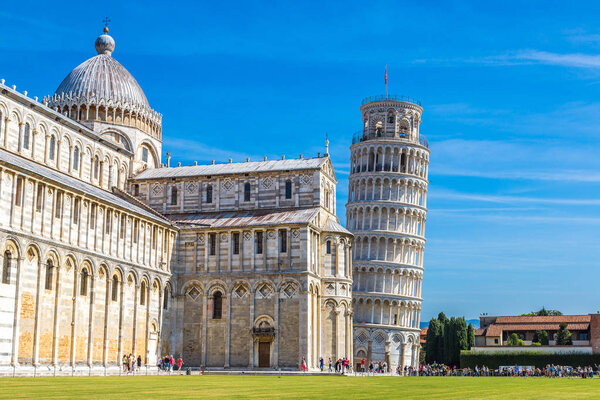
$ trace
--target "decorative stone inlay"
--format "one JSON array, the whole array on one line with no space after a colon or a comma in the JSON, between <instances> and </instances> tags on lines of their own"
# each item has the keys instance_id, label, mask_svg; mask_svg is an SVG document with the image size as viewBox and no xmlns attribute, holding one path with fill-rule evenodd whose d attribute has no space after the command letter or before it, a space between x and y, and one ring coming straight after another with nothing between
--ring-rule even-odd
<instances>
[{"instance_id":1,"label":"decorative stone inlay","mask_svg":"<svg viewBox=\"0 0 600 400\"><path fill-rule=\"evenodd\" d=\"M270 286L266 284L262 284L257 291L258 294L263 298L270 298L271 294L272 294L272 290Z\"/></svg>"},{"instance_id":2,"label":"decorative stone inlay","mask_svg":"<svg viewBox=\"0 0 600 400\"><path fill-rule=\"evenodd\" d=\"M162 185L158 183L155 183L153 186L152 190L154 195L158 195L162 194L164 190Z\"/></svg>"},{"instance_id":3,"label":"decorative stone inlay","mask_svg":"<svg viewBox=\"0 0 600 400\"><path fill-rule=\"evenodd\" d=\"M379 333L374 339L375 342L378 343L382 343L384 342L386 338L384 334L383 333Z\"/></svg>"},{"instance_id":4,"label":"decorative stone inlay","mask_svg":"<svg viewBox=\"0 0 600 400\"><path fill-rule=\"evenodd\" d=\"M226 241L228 237L228 234L226 233L221 233L220 237L221 241Z\"/></svg>"},{"instance_id":5,"label":"decorative stone inlay","mask_svg":"<svg viewBox=\"0 0 600 400\"><path fill-rule=\"evenodd\" d=\"M226 191L230 191L233 187L234 185L230 178L226 178L223 183L222 185L223 187Z\"/></svg>"},{"instance_id":6,"label":"decorative stone inlay","mask_svg":"<svg viewBox=\"0 0 600 400\"><path fill-rule=\"evenodd\" d=\"M250 232L244 232L243 236L245 241L251 240L252 236Z\"/></svg>"},{"instance_id":7,"label":"decorative stone inlay","mask_svg":"<svg viewBox=\"0 0 600 400\"><path fill-rule=\"evenodd\" d=\"M360 342L363 343L367 341L369 337L364 331L358 335L356 339Z\"/></svg>"},{"instance_id":8,"label":"decorative stone inlay","mask_svg":"<svg viewBox=\"0 0 600 400\"><path fill-rule=\"evenodd\" d=\"M272 186L273 182L272 178L268 177L262 180L262 184L263 188L268 189Z\"/></svg>"},{"instance_id":9,"label":"decorative stone inlay","mask_svg":"<svg viewBox=\"0 0 600 400\"><path fill-rule=\"evenodd\" d=\"M267 233L267 237L271 239L275 237L275 231L271 230L270 229Z\"/></svg>"},{"instance_id":10,"label":"decorative stone inlay","mask_svg":"<svg viewBox=\"0 0 600 400\"><path fill-rule=\"evenodd\" d=\"M199 234L198 236L198 240L199 244L203 244L205 243L205 239L204 234Z\"/></svg>"},{"instance_id":11,"label":"decorative stone inlay","mask_svg":"<svg viewBox=\"0 0 600 400\"><path fill-rule=\"evenodd\" d=\"M335 288L334 284L330 283L325 287L325 289L327 294L334 294L335 292Z\"/></svg>"},{"instance_id":12,"label":"decorative stone inlay","mask_svg":"<svg viewBox=\"0 0 600 400\"><path fill-rule=\"evenodd\" d=\"M186 187L187 191L189 194L193 194L197 190L198 186L197 184L193 182L189 182Z\"/></svg>"},{"instance_id":13,"label":"decorative stone inlay","mask_svg":"<svg viewBox=\"0 0 600 400\"><path fill-rule=\"evenodd\" d=\"M308 174L304 174L300 176L300 183L304 185L308 185L312 184L312 175Z\"/></svg>"},{"instance_id":14,"label":"decorative stone inlay","mask_svg":"<svg viewBox=\"0 0 600 400\"><path fill-rule=\"evenodd\" d=\"M293 238L298 238L300 235L300 233L298 229L294 229L293 231L292 229L292 234Z\"/></svg>"},{"instance_id":15,"label":"decorative stone inlay","mask_svg":"<svg viewBox=\"0 0 600 400\"><path fill-rule=\"evenodd\" d=\"M194 301L196 301L200 294L200 290L196 287L194 286L188 291L187 295Z\"/></svg>"},{"instance_id":16,"label":"decorative stone inlay","mask_svg":"<svg viewBox=\"0 0 600 400\"><path fill-rule=\"evenodd\" d=\"M283 292L288 298L292 298L297 292L296 285L293 284L293 283L289 283L283 288Z\"/></svg>"},{"instance_id":17,"label":"decorative stone inlay","mask_svg":"<svg viewBox=\"0 0 600 400\"><path fill-rule=\"evenodd\" d=\"M247 290L243 285L239 285L234 291L234 293L238 298L242 298L247 294Z\"/></svg>"},{"instance_id":18,"label":"decorative stone inlay","mask_svg":"<svg viewBox=\"0 0 600 400\"><path fill-rule=\"evenodd\" d=\"M401 337L399 335L395 334L392 339L394 343L399 343L401 341Z\"/></svg>"}]
</instances>

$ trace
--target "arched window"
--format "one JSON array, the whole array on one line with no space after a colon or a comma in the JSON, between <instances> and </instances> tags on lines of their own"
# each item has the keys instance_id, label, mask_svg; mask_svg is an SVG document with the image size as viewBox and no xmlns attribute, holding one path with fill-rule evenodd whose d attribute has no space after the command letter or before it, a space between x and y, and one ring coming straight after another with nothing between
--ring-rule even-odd
<instances>
[{"instance_id":1,"label":"arched window","mask_svg":"<svg viewBox=\"0 0 600 400\"><path fill-rule=\"evenodd\" d=\"M292 197L292 184L291 180L287 179L285 183L285 198L287 199L291 199Z\"/></svg>"},{"instance_id":2,"label":"arched window","mask_svg":"<svg viewBox=\"0 0 600 400\"><path fill-rule=\"evenodd\" d=\"M401 172L406 172L406 153L402 153L401 156Z\"/></svg>"},{"instance_id":3,"label":"arched window","mask_svg":"<svg viewBox=\"0 0 600 400\"><path fill-rule=\"evenodd\" d=\"M393 123L395 122L395 118L394 113L391 109L388 113L388 123Z\"/></svg>"},{"instance_id":4,"label":"arched window","mask_svg":"<svg viewBox=\"0 0 600 400\"><path fill-rule=\"evenodd\" d=\"M222 317L222 295L220 291L218 291L213 294L213 319L221 319Z\"/></svg>"},{"instance_id":5,"label":"arched window","mask_svg":"<svg viewBox=\"0 0 600 400\"><path fill-rule=\"evenodd\" d=\"M73 162L72 166L73 170L78 170L79 166L80 151L78 146L75 146L73 152Z\"/></svg>"},{"instance_id":6,"label":"arched window","mask_svg":"<svg viewBox=\"0 0 600 400\"><path fill-rule=\"evenodd\" d=\"M8 249L4 254L3 262L2 277L2 283L5 284L10 284L10 272L12 259L12 255L10 251Z\"/></svg>"},{"instance_id":7,"label":"arched window","mask_svg":"<svg viewBox=\"0 0 600 400\"><path fill-rule=\"evenodd\" d=\"M55 156L55 152L56 142L55 136L50 136L49 146L48 155L49 160L54 160Z\"/></svg>"},{"instance_id":8,"label":"arched window","mask_svg":"<svg viewBox=\"0 0 600 400\"><path fill-rule=\"evenodd\" d=\"M84 268L81 273L80 282L80 295L83 296L87 296L88 288L88 281L89 275L88 270Z\"/></svg>"},{"instance_id":9,"label":"arched window","mask_svg":"<svg viewBox=\"0 0 600 400\"><path fill-rule=\"evenodd\" d=\"M143 148L142 146L142 161L147 163L149 158L149 152L148 148L144 146Z\"/></svg>"},{"instance_id":10,"label":"arched window","mask_svg":"<svg viewBox=\"0 0 600 400\"><path fill-rule=\"evenodd\" d=\"M248 182L244 184L244 200L245 202L249 202L251 197L251 186Z\"/></svg>"},{"instance_id":11,"label":"arched window","mask_svg":"<svg viewBox=\"0 0 600 400\"><path fill-rule=\"evenodd\" d=\"M29 123L26 123L24 128L23 137L23 148L25 149L29 149L30 135L30 127Z\"/></svg>"},{"instance_id":12,"label":"arched window","mask_svg":"<svg viewBox=\"0 0 600 400\"><path fill-rule=\"evenodd\" d=\"M140 305L145 305L146 301L147 291L147 286L145 281L142 281L140 289Z\"/></svg>"},{"instance_id":13,"label":"arched window","mask_svg":"<svg viewBox=\"0 0 600 400\"><path fill-rule=\"evenodd\" d=\"M119 285L120 283L118 278L117 275L114 275L113 277L112 288L112 300L113 302L117 302L119 297L118 292L119 294Z\"/></svg>"},{"instance_id":14,"label":"arched window","mask_svg":"<svg viewBox=\"0 0 600 400\"><path fill-rule=\"evenodd\" d=\"M331 242L329 239L326 243L326 252L327 254L331 254Z\"/></svg>"},{"instance_id":15,"label":"arched window","mask_svg":"<svg viewBox=\"0 0 600 400\"><path fill-rule=\"evenodd\" d=\"M97 156L94 157L93 166L93 173L94 179L98 179L99 173L99 160Z\"/></svg>"},{"instance_id":16,"label":"arched window","mask_svg":"<svg viewBox=\"0 0 600 400\"><path fill-rule=\"evenodd\" d=\"M166 310L168 309L169 297L169 288L167 287L165 287L163 303L163 309Z\"/></svg>"},{"instance_id":17,"label":"arched window","mask_svg":"<svg viewBox=\"0 0 600 400\"><path fill-rule=\"evenodd\" d=\"M171 205L176 205L178 201L178 191L176 186L173 186L171 189Z\"/></svg>"},{"instance_id":18,"label":"arched window","mask_svg":"<svg viewBox=\"0 0 600 400\"><path fill-rule=\"evenodd\" d=\"M213 189L211 184L208 184L206 188L206 203L212 203L213 193Z\"/></svg>"},{"instance_id":19,"label":"arched window","mask_svg":"<svg viewBox=\"0 0 600 400\"><path fill-rule=\"evenodd\" d=\"M133 187L133 192L134 196L139 196L139 184L134 184Z\"/></svg>"},{"instance_id":20,"label":"arched window","mask_svg":"<svg viewBox=\"0 0 600 400\"><path fill-rule=\"evenodd\" d=\"M46 264L45 288L45 290L52 290L53 276L54 268L53 261L49 259Z\"/></svg>"}]
</instances>

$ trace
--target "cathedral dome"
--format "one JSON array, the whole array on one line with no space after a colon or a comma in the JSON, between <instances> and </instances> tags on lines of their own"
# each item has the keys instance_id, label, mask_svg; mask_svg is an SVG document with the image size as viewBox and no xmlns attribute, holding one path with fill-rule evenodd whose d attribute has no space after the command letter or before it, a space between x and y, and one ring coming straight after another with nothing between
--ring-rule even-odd
<instances>
[{"instance_id":1,"label":"cathedral dome","mask_svg":"<svg viewBox=\"0 0 600 400\"><path fill-rule=\"evenodd\" d=\"M62 113L67 113L71 118L81 121L92 121L97 120L127 125L141 126L133 121L141 118L145 127L156 132L157 125L161 125L161 116L151 109L148 101L141 87L135 79L112 55L115 48L115 41L108 33L108 28L104 28L104 33L95 40L95 47L98 54L79 65L63 80L52 97L47 100L48 105ZM93 108L94 116L88 112ZM72 109L77 111L74 115ZM85 113L79 111L83 109Z\"/></svg>"}]
</instances>

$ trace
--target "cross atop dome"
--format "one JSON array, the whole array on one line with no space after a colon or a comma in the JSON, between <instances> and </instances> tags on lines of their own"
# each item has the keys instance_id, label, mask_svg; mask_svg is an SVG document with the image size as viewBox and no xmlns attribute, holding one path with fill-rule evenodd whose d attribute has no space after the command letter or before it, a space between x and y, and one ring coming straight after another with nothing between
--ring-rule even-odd
<instances>
[{"instance_id":1,"label":"cross atop dome","mask_svg":"<svg viewBox=\"0 0 600 400\"><path fill-rule=\"evenodd\" d=\"M104 33L97 38L95 42L95 47L98 54L100 55L104 54L110 56L115 48L115 42L113 38L108 34L109 29L108 28L108 23L112 21L107 17L102 21L105 25L103 31Z\"/></svg>"}]
</instances>

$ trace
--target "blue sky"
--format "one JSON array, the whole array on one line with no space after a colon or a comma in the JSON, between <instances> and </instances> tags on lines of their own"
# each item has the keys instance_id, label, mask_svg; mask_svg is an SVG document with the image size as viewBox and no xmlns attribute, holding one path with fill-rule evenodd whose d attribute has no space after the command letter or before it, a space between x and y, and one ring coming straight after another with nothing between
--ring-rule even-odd
<instances>
[{"instance_id":1,"label":"blue sky","mask_svg":"<svg viewBox=\"0 0 600 400\"><path fill-rule=\"evenodd\" d=\"M138 80L153 107L163 114L163 151L171 151L174 163L200 162L270 158L308 156L323 150L326 131L331 141L331 154L338 177L338 212L343 222L347 190L349 147L352 133L360 129L360 102L363 97L384 93L383 70L387 63L390 93L414 96L422 101L424 110L421 132L430 139L431 158L422 320L427 320L442 310L450 315L513 314L545 307L569 313L586 313L599 311L600 207L600 54L599 3L591 2L434 2L246 2L78 2L71 4L21 1L3 4L0 14L0 77L35 96L50 95L73 67L95 54L93 43L107 14L112 20L110 33L117 40L114 55Z\"/></svg>"}]
</instances>

